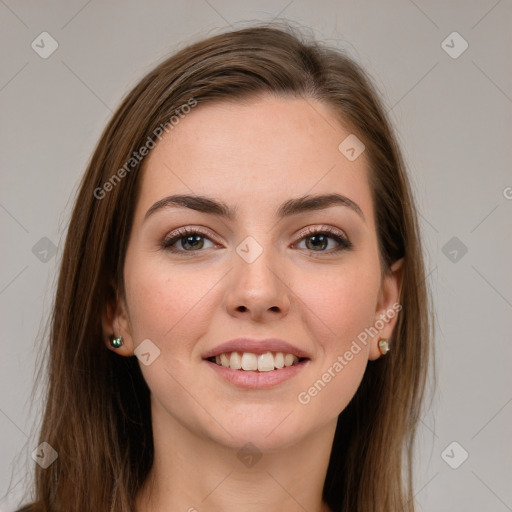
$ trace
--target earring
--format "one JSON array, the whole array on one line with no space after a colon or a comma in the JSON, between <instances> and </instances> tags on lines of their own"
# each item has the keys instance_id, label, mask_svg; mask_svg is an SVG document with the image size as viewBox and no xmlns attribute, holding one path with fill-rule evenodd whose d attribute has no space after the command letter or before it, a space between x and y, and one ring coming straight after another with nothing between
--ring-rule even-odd
<instances>
[{"instance_id":1,"label":"earring","mask_svg":"<svg viewBox=\"0 0 512 512\"><path fill-rule=\"evenodd\" d=\"M123 343L123 338L119 336L120 337L115 337L115 336L110 338L110 345L114 348L120 348Z\"/></svg>"},{"instance_id":2,"label":"earring","mask_svg":"<svg viewBox=\"0 0 512 512\"><path fill-rule=\"evenodd\" d=\"M381 339L383 340L379 340L378 344L379 350L382 355L384 355L390 350L387 339Z\"/></svg>"}]
</instances>

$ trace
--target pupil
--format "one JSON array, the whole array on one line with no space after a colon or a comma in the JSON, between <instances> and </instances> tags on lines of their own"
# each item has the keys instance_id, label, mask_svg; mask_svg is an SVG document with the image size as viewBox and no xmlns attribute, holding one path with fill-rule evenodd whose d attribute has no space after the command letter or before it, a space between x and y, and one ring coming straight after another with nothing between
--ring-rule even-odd
<instances>
[{"instance_id":1,"label":"pupil","mask_svg":"<svg viewBox=\"0 0 512 512\"><path fill-rule=\"evenodd\" d=\"M312 235L314 236L310 236L308 240L313 241L313 248L314 247L319 248L317 247L325 248L326 246L326 237L323 235ZM317 240L318 244L314 242L314 240ZM318 245L319 242L322 245Z\"/></svg>"},{"instance_id":2,"label":"pupil","mask_svg":"<svg viewBox=\"0 0 512 512\"><path fill-rule=\"evenodd\" d=\"M185 244L189 244L193 247L196 247L197 249L197 245L196 244L201 241L201 236L199 235L190 235L185 238Z\"/></svg>"}]
</instances>

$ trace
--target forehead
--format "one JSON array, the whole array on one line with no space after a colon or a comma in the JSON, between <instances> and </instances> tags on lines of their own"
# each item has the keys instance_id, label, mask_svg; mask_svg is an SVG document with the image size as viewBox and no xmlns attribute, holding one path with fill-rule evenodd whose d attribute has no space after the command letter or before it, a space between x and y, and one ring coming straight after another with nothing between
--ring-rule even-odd
<instances>
[{"instance_id":1,"label":"forehead","mask_svg":"<svg viewBox=\"0 0 512 512\"><path fill-rule=\"evenodd\" d=\"M339 146L351 133L326 105L311 99L265 96L242 102L219 102L195 106L151 151L144 161L139 207L145 211L156 201L168 195L177 193L215 196L229 204L258 205L266 211L268 206L280 204L287 199L308 194L322 194L336 192L350 197L371 217L371 197L368 181L367 159L364 152L352 162L340 151Z\"/></svg>"}]
</instances>

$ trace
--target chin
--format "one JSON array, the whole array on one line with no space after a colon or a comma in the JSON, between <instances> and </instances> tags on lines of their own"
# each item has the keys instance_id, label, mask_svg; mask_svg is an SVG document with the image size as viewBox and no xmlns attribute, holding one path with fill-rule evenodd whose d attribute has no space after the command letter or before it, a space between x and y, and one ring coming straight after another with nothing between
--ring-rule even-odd
<instances>
[{"instance_id":1,"label":"chin","mask_svg":"<svg viewBox=\"0 0 512 512\"><path fill-rule=\"evenodd\" d=\"M277 452L292 446L302 441L307 434L305 422L293 418L294 414L289 414L292 409L286 412L282 411L280 416L266 417L261 412L241 417L226 419L219 418L220 423L226 428L227 432L221 429L211 436L215 441L230 448L238 450L250 443L256 447L260 452Z\"/></svg>"}]
</instances>

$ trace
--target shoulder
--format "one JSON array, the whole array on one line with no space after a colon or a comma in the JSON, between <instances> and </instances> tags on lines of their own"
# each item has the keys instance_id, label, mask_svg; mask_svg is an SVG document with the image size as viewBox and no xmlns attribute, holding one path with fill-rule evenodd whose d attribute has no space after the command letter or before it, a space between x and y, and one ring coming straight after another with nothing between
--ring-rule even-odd
<instances>
[{"instance_id":1,"label":"shoulder","mask_svg":"<svg viewBox=\"0 0 512 512\"><path fill-rule=\"evenodd\" d=\"M34 504L28 504L17 510L14 512L35 512L36 510L36 508Z\"/></svg>"}]
</instances>

